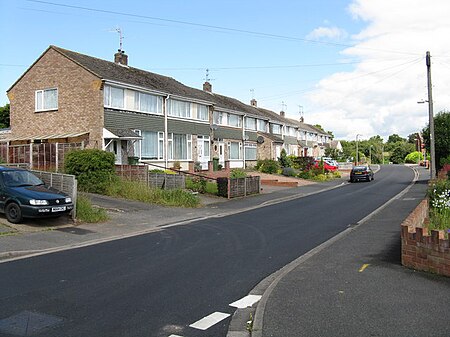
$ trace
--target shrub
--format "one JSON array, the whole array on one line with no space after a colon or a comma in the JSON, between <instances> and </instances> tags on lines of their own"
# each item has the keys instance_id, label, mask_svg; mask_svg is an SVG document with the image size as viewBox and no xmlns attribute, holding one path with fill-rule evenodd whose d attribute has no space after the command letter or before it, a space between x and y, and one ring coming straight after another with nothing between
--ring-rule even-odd
<instances>
[{"instance_id":1,"label":"shrub","mask_svg":"<svg viewBox=\"0 0 450 337\"><path fill-rule=\"evenodd\" d=\"M306 171L310 169L310 168L314 166L314 162L315 162L313 157L297 157L293 160L293 164L292 167L299 170Z\"/></svg>"},{"instance_id":2,"label":"shrub","mask_svg":"<svg viewBox=\"0 0 450 337\"><path fill-rule=\"evenodd\" d=\"M273 160L267 159L263 160L258 160L256 167L257 169L263 173L273 174L278 172L279 166L278 162Z\"/></svg>"},{"instance_id":3,"label":"shrub","mask_svg":"<svg viewBox=\"0 0 450 337\"><path fill-rule=\"evenodd\" d=\"M81 191L96 193L104 193L108 187L118 179L115 173L115 156L113 153L95 149L86 149L84 150L76 150L68 153L65 159L65 172L76 176L78 180L78 186Z\"/></svg>"},{"instance_id":4,"label":"shrub","mask_svg":"<svg viewBox=\"0 0 450 337\"><path fill-rule=\"evenodd\" d=\"M205 193L207 184L207 180L205 178L201 177L194 177L190 178L187 178L186 181L186 189L189 189L193 191L201 193Z\"/></svg>"},{"instance_id":5,"label":"shrub","mask_svg":"<svg viewBox=\"0 0 450 337\"><path fill-rule=\"evenodd\" d=\"M291 167L291 163L288 157L285 149L282 149L280 153L280 157L278 158L278 162L281 168L290 167Z\"/></svg>"},{"instance_id":6,"label":"shrub","mask_svg":"<svg viewBox=\"0 0 450 337\"><path fill-rule=\"evenodd\" d=\"M162 174L166 173L166 171L161 169L153 169L148 171L150 172L148 173L153 173ZM169 171L172 172L174 171Z\"/></svg>"},{"instance_id":7,"label":"shrub","mask_svg":"<svg viewBox=\"0 0 450 337\"><path fill-rule=\"evenodd\" d=\"M313 180L322 181L324 181L328 180L328 179L327 175L320 173L322 174L320 174L313 176Z\"/></svg>"},{"instance_id":8,"label":"shrub","mask_svg":"<svg viewBox=\"0 0 450 337\"><path fill-rule=\"evenodd\" d=\"M307 170L305 171L301 171L301 172L297 174L297 178L298 177L302 179L312 179L313 175L311 171Z\"/></svg>"},{"instance_id":9,"label":"shrub","mask_svg":"<svg viewBox=\"0 0 450 337\"><path fill-rule=\"evenodd\" d=\"M235 168L231 170L230 174L230 178L243 178L247 177L247 173L242 169L239 168Z\"/></svg>"},{"instance_id":10,"label":"shrub","mask_svg":"<svg viewBox=\"0 0 450 337\"><path fill-rule=\"evenodd\" d=\"M420 160L423 160L423 156L421 152L416 151L408 154L405 158L405 163L419 163Z\"/></svg>"},{"instance_id":11,"label":"shrub","mask_svg":"<svg viewBox=\"0 0 450 337\"><path fill-rule=\"evenodd\" d=\"M284 176L288 176L292 177L296 176L296 173L294 169L290 167L284 167L282 170L282 175Z\"/></svg>"}]
</instances>

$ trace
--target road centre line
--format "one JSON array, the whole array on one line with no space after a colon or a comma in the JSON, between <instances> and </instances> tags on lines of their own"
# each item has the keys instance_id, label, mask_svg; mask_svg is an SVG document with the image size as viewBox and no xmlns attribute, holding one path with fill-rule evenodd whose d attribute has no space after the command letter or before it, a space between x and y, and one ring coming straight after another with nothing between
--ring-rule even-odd
<instances>
[{"instance_id":1,"label":"road centre line","mask_svg":"<svg viewBox=\"0 0 450 337\"><path fill-rule=\"evenodd\" d=\"M359 272L363 272L370 264L363 264L361 268L360 267Z\"/></svg>"},{"instance_id":2,"label":"road centre line","mask_svg":"<svg viewBox=\"0 0 450 337\"><path fill-rule=\"evenodd\" d=\"M171 334L171 335L167 337L184 337L182 336Z\"/></svg>"},{"instance_id":3,"label":"road centre line","mask_svg":"<svg viewBox=\"0 0 450 337\"><path fill-rule=\"evenodd\" d=\"M190 325L188 326L190 327L201 330L206 330L212 326L216 324L230 316L231 315L227 313L215 312L209 315Z\"/></svg>"},{"instance_id":4,"label":"road centre line","mask_svg":"<svg viewBox=\"0 0 450 337\"><path fill-rule=\"evenodd\" d=\"M241 299L230 304L229 305L229 306L239 308L244 308L251 307L260 300L262 296L260 295L247 295Z\"/></svg>"}]
</instances>

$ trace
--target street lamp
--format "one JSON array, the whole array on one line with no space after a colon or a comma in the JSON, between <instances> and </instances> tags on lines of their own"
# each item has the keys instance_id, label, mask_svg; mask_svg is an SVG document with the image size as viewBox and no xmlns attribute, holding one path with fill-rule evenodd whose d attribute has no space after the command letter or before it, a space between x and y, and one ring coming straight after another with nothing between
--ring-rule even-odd
<instances>
[{"instance_id":1,"label":"street lamp","mask_svg":"<svg viewBox=\"0 0 450 337\"><path fill-rule=\"evenodd\" d=\"M356 159L355 166L357 166L359 161L358 158L359 160L358 155L358 136L362 136L361 134L357 134L356 137Z\"/></svg>"}]
</instances>

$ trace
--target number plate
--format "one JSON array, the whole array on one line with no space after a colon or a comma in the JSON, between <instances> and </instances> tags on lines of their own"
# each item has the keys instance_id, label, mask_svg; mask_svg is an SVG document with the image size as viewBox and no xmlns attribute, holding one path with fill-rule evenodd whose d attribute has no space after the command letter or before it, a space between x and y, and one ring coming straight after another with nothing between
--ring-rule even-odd
<instances>
[{"instance_id":1,"label":"number plate","mask_svg":"<svg viewBox=\"0 0 450 337\"><path fill-rule=\"evenodd\" d=\"M64 211L66 210L66 206L61 206L59 207L52 207L52 212L57 212Z\"/></svg>"}]
</instances>

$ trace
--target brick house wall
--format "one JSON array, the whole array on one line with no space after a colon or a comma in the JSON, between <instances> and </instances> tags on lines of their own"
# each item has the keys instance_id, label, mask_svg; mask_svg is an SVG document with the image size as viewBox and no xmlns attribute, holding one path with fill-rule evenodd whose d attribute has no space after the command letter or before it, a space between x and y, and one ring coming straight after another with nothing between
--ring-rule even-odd
<instances>
[{"instance_id":1,"label":"brick house wall","mask_svg":"<svg viewBox=\"0 0 450 337\"><path fill-rule=\"evenodd\" d=\"M102 144L102 135L104 115L102 83L101 79L50 47L44 53L13 86L8 92L10 103L11 137L31 137L41 135L61 134L68 133L89 132L89 142L90 146L101 148ZM35 90L58 88L58 110L35 112Z\"/></svg>"}]
</instances>

